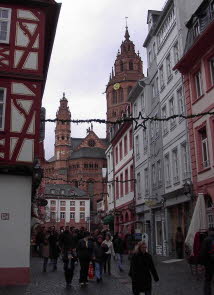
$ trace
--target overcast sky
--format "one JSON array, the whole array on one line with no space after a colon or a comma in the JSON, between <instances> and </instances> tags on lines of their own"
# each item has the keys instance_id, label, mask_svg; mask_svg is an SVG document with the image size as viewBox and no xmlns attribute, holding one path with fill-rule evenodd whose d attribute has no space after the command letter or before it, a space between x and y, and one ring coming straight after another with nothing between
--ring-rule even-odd
<instances>
[{"instance_id":1,"label":"overcast sky","mask_svg":"<svg viewBox=\"0 0 214 295\"><path fill-rule=\"evenodd\" d=\"M106 103L104 91L119 48L124 37L125 29L125 17L128 16L128 23L130 38L134 43L136 51L139 51L144 64L144 74L146 74L146 53L142 45L148 32L147 23L147 13L149 9L161 10L166 0L96 0L62 0L62 7L59 19L57 31L43 100L43 105L46 109L46 118L55 118L59 103L62 93L65 92L69 103L72 119L106 118ZM46 132L45 145L46 159L49 159L54 153L54 123L46 123ZM71 127L71 137L85 137L87 125L73 125ZM98 136L105 137L106 125L95 125L94 130Z\"/></svg>"}]
</instances>

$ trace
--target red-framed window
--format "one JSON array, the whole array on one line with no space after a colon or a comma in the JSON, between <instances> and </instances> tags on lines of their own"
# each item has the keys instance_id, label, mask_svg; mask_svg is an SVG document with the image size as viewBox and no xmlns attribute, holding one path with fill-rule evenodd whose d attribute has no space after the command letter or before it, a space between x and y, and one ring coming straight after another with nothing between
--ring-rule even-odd
<instances>
[{"instance_id":1,"label":"red-framed window","mask_svg":"<svg viewBox=\"0 0 214 295\"><path fill-rule=\"evenodd\" d=\"M133 181L134 177L134 172L133 165L131 165L130 168L130 179L132 179L131 184L130 191L133 192L134 190L134 179Z\"/></svg>"},{"instance_id":2,"label":"red-framed window","mask_svg":"<svg viewBox=\"0 0 214 295\"><path fill-rule=\"evenodd\" d=\"M124 192L123 189L123 184L124 186L123 179L123 173L121 173L120 176L120 182L121 180L120 185L120 197L123 197Z\"/></svg>"},{"instance_id":3,"label":"red-framed window","mask_svg":"<svg viewBox=\"0 0 214 295\"><path fill-rule=\"evenodd\" d=\"M128 151L127 146L127 134L124 138L124 156L127 155Z\"/></svg>"},{"instance_id":4,"label":"red-framed window","mask_svg":"<svg viewBox=\"0 0 214 295\"><path fill-rule=\"evenodd\" d=\"M121 161L123 157L123 153L122 140L119 144L119 151L120 155L120 159Z\"/></svg>"},{"instance_id":5,"label":"red-framed window","mask_svg":"<svg viewBox=\"0 0 214 295\"><path fill-rule=\"evenodd\" d=\"M196 144L197 152L198 170L199 172L203 172L205 170L210 168L210 160L209 145L206 122L205 122L196 128Z\"/></svg>"},{"instance_id":6,"label":"red-framed window","mask_svg":"<svg viewBox=\"0 0 214 295\"><path fill-rule=\"evenodd\" d=\"M119 181L118 183L119 180L117 176L116 178L115 187L115 191L116 199L120 198L119 197Z\"/></svg>"},{"instance_id":7,"label":"red-framed window","mask_svg":"<svg viewBox=\"0 0 214 295\"><path fill-rule=\"evenodd\" d=\"M133 135L132 128L129 132L129 145L130 151L133 147Z\"/></svg>"},{"instance_id":8,"label":"red-framed window","mask_svg":"<svg viewBox=\"0 0 214 295\"><path fill-rule=\"evenodd\" d=\"M129 190L128 174L128 169L126 169L125 172L125 194L128 194Z\"/></svg>"},{"instance_id":9,"label":"red-framed window","mask_svg":"<svg viewBox=\"0 0 214 295\"><path fill-rule=\"evenodd\" d=\"M117 165L118 163L118 147L116 147L115 150L115 161Z\"/></svg>"}]
</instances>

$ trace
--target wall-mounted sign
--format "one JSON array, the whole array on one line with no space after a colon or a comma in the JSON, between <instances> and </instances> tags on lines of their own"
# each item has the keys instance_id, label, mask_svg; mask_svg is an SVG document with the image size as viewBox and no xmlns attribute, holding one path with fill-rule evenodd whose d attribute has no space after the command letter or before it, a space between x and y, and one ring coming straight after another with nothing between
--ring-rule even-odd
<instances>
[{"instance_id":1,"label":"wall-mounted sign","mask_svg":"<svg viewBox=\"0 0 214 295\"><path fill-rule=\"evenodd\" d=\"M9 213L1 213L1 220L9 220Z\"/></svg>"}]
</instances>

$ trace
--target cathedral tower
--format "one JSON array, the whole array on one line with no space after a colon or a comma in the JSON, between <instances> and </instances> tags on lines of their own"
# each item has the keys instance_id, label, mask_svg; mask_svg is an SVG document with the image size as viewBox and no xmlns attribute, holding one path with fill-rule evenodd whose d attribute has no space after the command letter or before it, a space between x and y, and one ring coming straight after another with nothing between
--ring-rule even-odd
<instances>
[{"instance_id":1,"label":"cathedral tower","mask_svg":"<svg viewBox=\"0 0 214 295\"><path fill-rule=\"evenodd\" d=\"M127 100L129 92L130 92L133 86L135 86L136 82L143 77L142 61L138 53L135 52L135 47L134 43L130 40L130 36L128 31L128 27L126 25L125 38L121 45L120 52L119 49L117 55L112 72L106 89L107 111L107 120L114 121L120 118L125 111L127 106L129 103ZM107 137L108 133L110 126L107 126Z\"/></svg>"},{"instance_id":2,"label":"cathedral tower","mask_svg":"<svg viewBox=\"0 0 214 295\"><path fill-rule=\"evenodd\" d=\"M57 171L58 169L58 174L60 174L66 176L67 174L67 161L69 158L71 147L71 142L70 138L71 132L71 124L72 123L68 122L57 121L56 123L55 134L55 149L56 167ZM63 97L60 101L60 105L57 113L56 114L56 118L59 120L70 120L71 118L71 114L68 105L68 101L65 96L65 93L63 93Z\"/></svg>"}]
</instances>

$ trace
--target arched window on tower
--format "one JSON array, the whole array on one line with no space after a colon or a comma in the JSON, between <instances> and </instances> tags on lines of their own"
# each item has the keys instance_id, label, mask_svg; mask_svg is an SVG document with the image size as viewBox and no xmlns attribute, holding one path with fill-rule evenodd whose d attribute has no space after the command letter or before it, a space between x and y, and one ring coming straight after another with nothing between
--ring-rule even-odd
<instances>
[{"instance_id":1,"label":"arched window on tower","mask_svg":"<svg viewBox=\"0 0 214 295\"><path fill-rule=\"evenodd\" d=\"M113 90L113 104L117 104L117 91Z\"/></svg>"},{"instance_id":2,"label":"arched window on tower","mask_svg":"<svg viewBox=\"0 0 214 295\"><path fill-rule=\"evenodd\" d=\"M130 45L128 45L128 51L130 51L131 47L130 49Z\"/></svg>"},{"instance_id":3,"label":"arched window on tower","mask_svg":"<svg viewBox=\"0 0 214 295\"><path fill-rule=\"evenodd\" d=\"M134 69L133 66L133 62L131 60L129 63L129 70L133 70Z\"/></svg>"},{"instance_id":4,"label":"arched window on tower","mask_svg":"<svg viewBox=\"0 0 214 295\"><path fill-rule=\"evenodd\" d=\"M122 102L124 101L123 92L123 88L120 88L119 91L119 101Z\"/></svg>"},{"instance_id":5,"label":"arched window on tower","mask_svg":"<svg viewBox=\"0 0 214 295\"><path fill-rule=\"evenodd\" d=\"M120 65L120 71L123 72L124 70L123 62L121 60Z\"/></svg>"}]
</instances>

